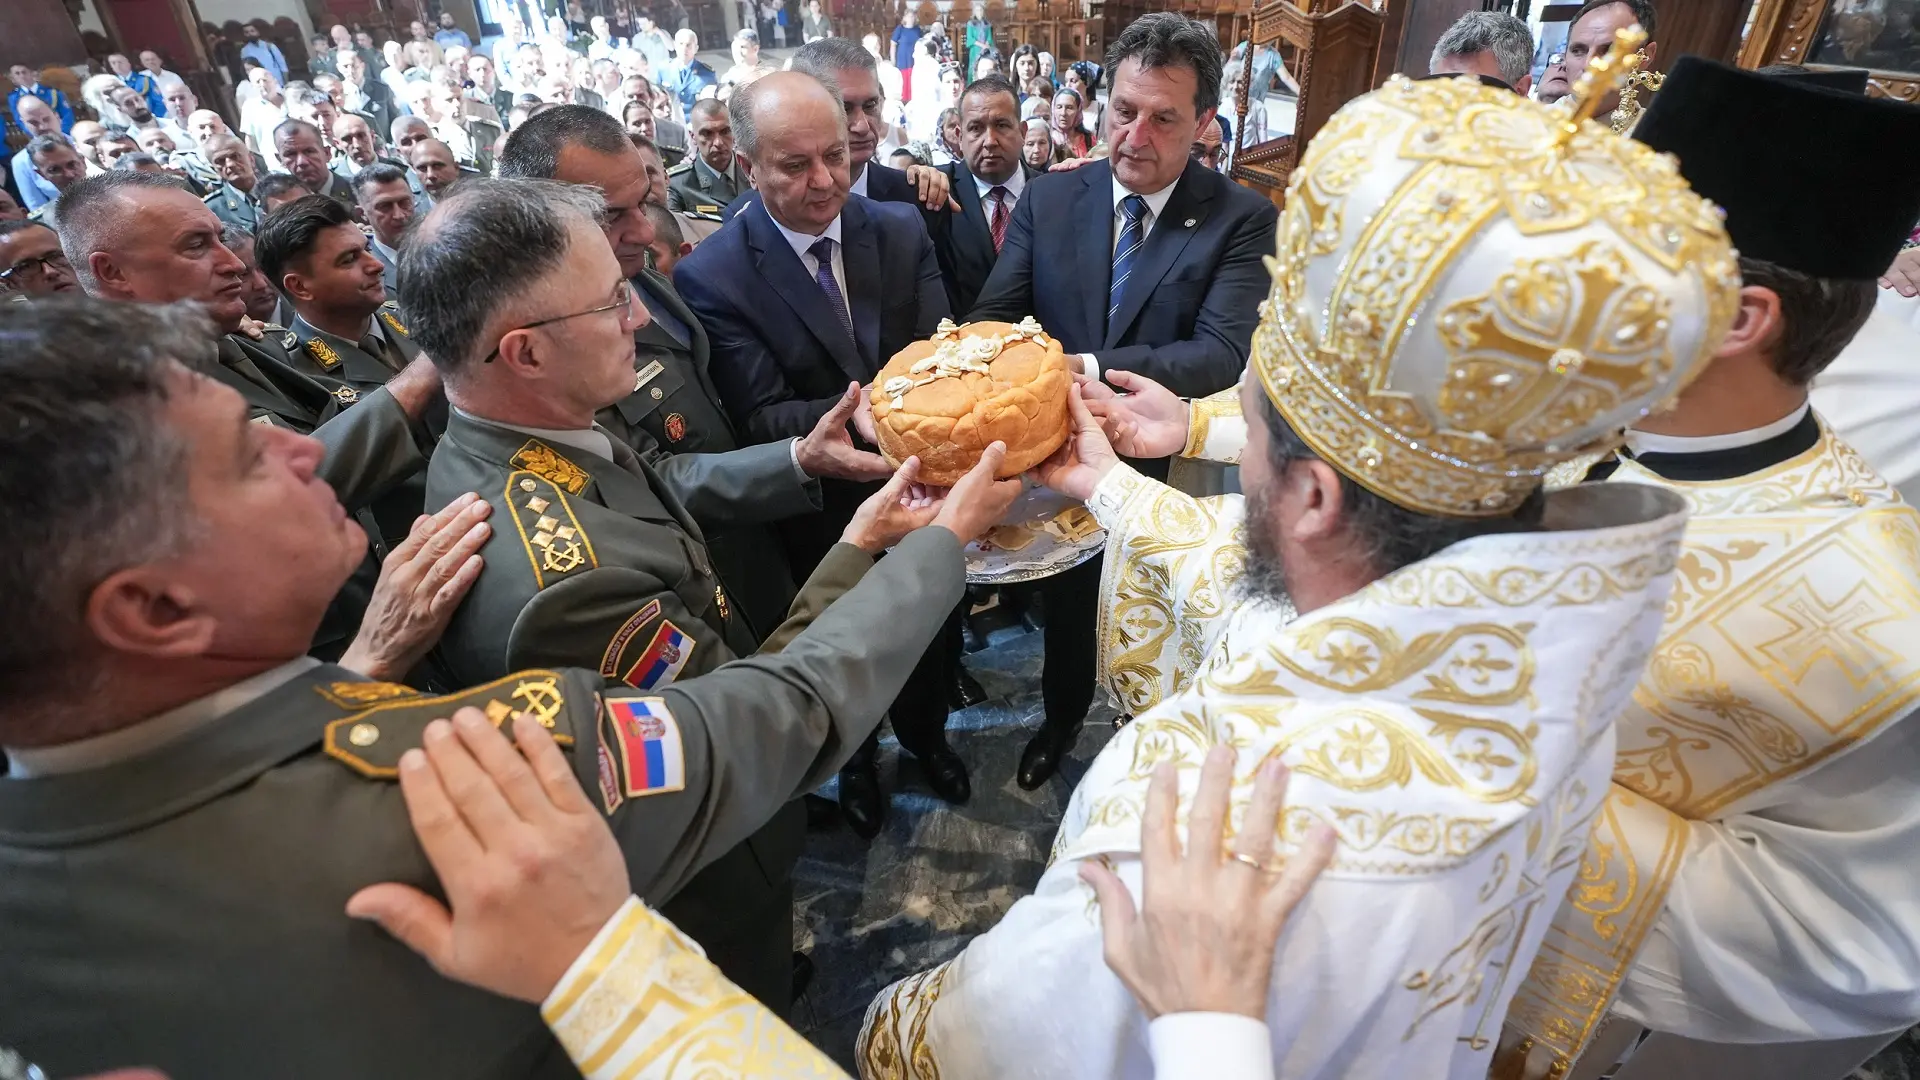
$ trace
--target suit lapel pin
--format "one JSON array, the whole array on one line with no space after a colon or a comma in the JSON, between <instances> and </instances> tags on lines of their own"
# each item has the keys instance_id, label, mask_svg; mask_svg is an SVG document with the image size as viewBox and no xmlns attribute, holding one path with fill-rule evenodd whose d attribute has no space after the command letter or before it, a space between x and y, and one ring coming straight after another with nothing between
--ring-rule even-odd
<instances>
[{"instance_id":1,"label":"suit lapel pin","mask_svg":"<svg viewBox=\"0 0 1920 1080\"><path fill-rule=\"evenodd\" d=\"M1197 224L1197 219L1193 218L1190 218L1185 220L1185 227L1191 228Z\"/></svg>"}]
</instances>

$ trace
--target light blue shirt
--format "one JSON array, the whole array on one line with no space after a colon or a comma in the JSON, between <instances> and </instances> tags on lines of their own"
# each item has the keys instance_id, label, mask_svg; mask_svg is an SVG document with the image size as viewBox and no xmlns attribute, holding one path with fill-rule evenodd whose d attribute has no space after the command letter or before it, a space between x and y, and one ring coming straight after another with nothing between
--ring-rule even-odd
<instances>
[{"instance_id":1,"label":"light blue shirt","mask_svg":"<svg viewBox=\"0 0 1920 1080\"><path fill-rule=\"evenodd\" d=\"M285 84L289 68L280 49L265 38L245 43L239 52L243 58L251 58L273 74L278 82Z\"/></svg>"},{"instance_id":2,"label":"light blue shirt","mask_svg":"<svg viewBox=\"0 0 1920 1080\"><path fill-rule=\"evenodd\" d=\"M16 186L23 198L25 208L30 213L51 202L57 197L58 191L53 185L38 174L28 157L28 150L22 149L12 157L12 171Z\"/></svg>"}]
</instances>

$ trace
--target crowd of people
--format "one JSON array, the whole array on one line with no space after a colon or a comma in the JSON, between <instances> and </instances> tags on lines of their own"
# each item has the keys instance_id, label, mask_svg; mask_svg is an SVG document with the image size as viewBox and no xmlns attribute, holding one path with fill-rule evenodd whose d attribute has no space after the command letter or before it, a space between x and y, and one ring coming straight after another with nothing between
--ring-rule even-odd
<instances>
[{"instance_id":1,"label":"crowd of people","mask_svg":"<svg viewBox=\"0 0 1920 1080\"><path fill-rule=\"evenodd\" d=\"M1137 19L1094 65L999 45L979 6L956 41L938 24L848 40L811 0L799 20L766 3L716 73L690 30L567 13L480 48L448 18L381 46L341 25L318 39L302 80L271 43L249 37L238 117L205 108L155 52L113 56L73 102L18 65L8 111L34 137L11 164L24 206L0 205L0 477L28 538L5 546L0 671L17 692L0 725L0 1041L56 1076L147 1063L176 1076L837 1076L849 1053L863 1078L1549 1076L1656 1035L1719 1045L1798 1043L1794 1076L1838 1075L1920 1014L1920 920L1907 896L1920 813L1920 517L1809 403L1809 387L1862 334L1882 281L1920 283L1920 107L1865 97L1865 72L1738 69L1682 57L1659 88L1630 82L1659 48L1649 0L1587 0L1536 88L1525 22L1473 11L1442 35L1427 72L1350 101L1306 147L1282 207L1228 178L1235 91L1287 86L1284 66L1224 51L1208 25L1167 12ZM852 1046L812 1047L784 1022L817 973L793 942L794 869L814 833L887 829L883 727L937 799L965 808L980 770L948 741L949 716L986 698L965 667L967 551L1023 493L997 442L950 488L878 453L871 383L894 355L959 323L1032 320L1061 347L1074 376L1065 446L1023 479L1085 505L1108 535L1101 553L1022 588L1043 610L1042 717L1008 779L1027 791L1057 783L1103 687L1128 717L1075 788L1038 884L957 956L885 989ZM1241 494L1197 496L1176 467L1237 465ZM805 43L776 65L759 47L768 24ZM1768 167L1782 130L1802 149L1793 171Z\"/></svg>"}]
</instances>

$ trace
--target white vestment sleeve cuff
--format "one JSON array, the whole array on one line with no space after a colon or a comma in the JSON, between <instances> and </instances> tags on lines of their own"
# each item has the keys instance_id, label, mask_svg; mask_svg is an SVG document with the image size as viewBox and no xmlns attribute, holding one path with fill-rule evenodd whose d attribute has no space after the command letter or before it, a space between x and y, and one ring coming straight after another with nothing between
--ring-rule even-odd
<instances>
[{"instance_id":1,"label":"white vestment sleeve cuff","mask_svg":"<svg viewBox=\"0 0 1920 1080\"><path fill-rule=\"evenodd\" d=\"M1193 1012L1164 1015L1150 1022L1149 1037L1155 1080L1272 1080L1274 1075L1269 1030L1265 1022L1237 1014Z\"/></svg>"}]
</instances>

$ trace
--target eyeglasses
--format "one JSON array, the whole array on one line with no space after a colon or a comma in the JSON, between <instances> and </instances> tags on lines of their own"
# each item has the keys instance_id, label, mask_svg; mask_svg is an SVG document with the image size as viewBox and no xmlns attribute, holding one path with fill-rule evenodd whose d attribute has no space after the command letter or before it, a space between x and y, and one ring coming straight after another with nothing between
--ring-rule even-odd
<instances>
[{"instance_id":1,"label":"eyeglasses","mask_svg":"<svg viewBox=\"0 0 1920 1080\"><path fill-rule=\"evenodd\" d=\"M502 340L508 334L521 330L528 330L576 318L617 310L629 313L635 301L634 289L630 281L622 280L616 290L619 298L611 303L589 309L535 321L505 331L501 336ZM499 355L500 347L498 343L483 360L483 363L490 363ZM628 316L623 313L623 320Z\"/></svg>"},{"instance_id":2,"label":"eyeglasses","mask_svg":"<svg viewBox=\"0 0 1920 1080\"><path fill-rule=\"evenodd\" d=\"M71 265L62 253L54 252L46 255L24 259L3 270L0 270L0 281L8 282L40 280L44 279L50 269L56 268L71 273Z\"/></svg>"},{"instance_id":3,"label":"eyeglasses","mask_svg":"<svg viewBox=\"0 0 1920 1080\"><path fill-rule=\"evenodd\" d=\"M1566 57L1564 52L1557 52L1549 54L1546 61L1546 66L1565 65Z\"/></svg>"}]
</instances>

